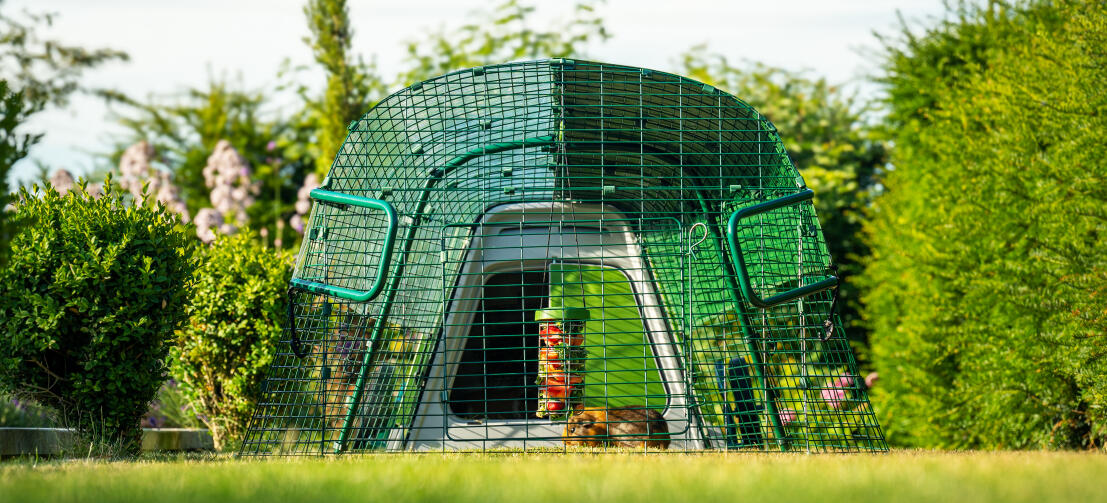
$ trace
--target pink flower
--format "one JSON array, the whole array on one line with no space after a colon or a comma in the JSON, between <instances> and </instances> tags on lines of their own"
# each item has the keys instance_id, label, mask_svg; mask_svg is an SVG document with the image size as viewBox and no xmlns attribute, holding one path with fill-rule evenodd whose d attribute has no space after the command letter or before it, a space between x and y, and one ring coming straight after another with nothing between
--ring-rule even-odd
<instances>
[{"instance_id":1,"label":"pink flower","mask_svg":"<svg viewBox=\"0 0 1107 503\"><path fill-rule=\"evenodd\" d=\"M846 392L843 388L833 387L822 390L821 395L823 399L831 409L837 409L841 407L846 398Z\"/></svg>"},{"instance_id":2,"label":"pink flower","mask_svg":"<svg viewBox=\"0 0 1107 503\"><path fill-rule=\"evenodd\" d=\"M63 169L59 169L53 174L49 180L51 184L59 194L64 195L74 188L75 184L74 178L72 176L69 172Z\"/></svg>"},{"instance_id":3,"label":"pink flower","mask_svg":"<svg viewBox=\"0 0 1107 503\"><path fill-rule=\"evenodd\" d=\"M782 426L787 426L794 422L797 418L797 414L796 411L789 409L781 409L778 414Z\"/></svg>"},{"instance_id":4,"label":"pink flower","mask_svg":"<svg viewBox=\"0 0 1107 503\"><path fill-rule=\"evenodd\" d=\"M854 378L851 376L840 376L831 386L842 388L852 388L854 385Z\"/></svg>"},{"instance_id":5,"label":"pink flower","mask_svg":"<svg viewBox=\"0 0 1107 503\"><path fill-rule=\"evenodd\" d=\"M198 237L205 243L212 243L216 238L215 231L224 224L222 213L210 208L205 208L198 211L194 220L196 227Z\"/></svg>"},{"instance_id":6,"label":"pink flower","mask_svg":"<svg viewBox=\"0 0 1107 503\"><path fill-rule=\"evenodd\" d=\"M855 386L855 380L852 376L846 375L842 375L830 381L828 388L822 390L821 395L823 399L829 407L836 409L841 408L849 395L848 390Z\"/></svg>"}]
</instances>

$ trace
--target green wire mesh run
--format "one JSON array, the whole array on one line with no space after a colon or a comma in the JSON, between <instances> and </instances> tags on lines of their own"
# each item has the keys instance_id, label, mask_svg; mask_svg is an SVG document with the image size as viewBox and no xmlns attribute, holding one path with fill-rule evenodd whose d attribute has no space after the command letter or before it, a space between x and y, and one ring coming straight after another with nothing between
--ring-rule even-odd
<instances>
[{"instance_id":1,"label":"green wire mesh run","mask_svg":"<svg viewBox=\"0 0 1107 503\"><path fill-rule=\"evenodd\" d=\"M315 455L385 451L672 452L709 450L835 452L883 451L887 448L833 305L836 277L808 191L771 123L743 102L710 86L674 75L637 68L580 61L550 60L474 68L418 83L388 97L353 124L315 201L290 290L289 325L241 451L243 455ZM587 313L581 321L548 319L558 313Z\"/></svg>"}]
</instances>

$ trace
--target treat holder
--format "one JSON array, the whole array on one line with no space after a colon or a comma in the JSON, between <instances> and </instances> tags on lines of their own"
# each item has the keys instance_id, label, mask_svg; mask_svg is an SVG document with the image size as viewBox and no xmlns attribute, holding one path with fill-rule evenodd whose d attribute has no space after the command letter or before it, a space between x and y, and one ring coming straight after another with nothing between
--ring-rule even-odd
<instances>
[{"instance_id":1,"label":"treat holder","mask_svg":"<svg viewBox=\"0 0 1107 503\"><path fill-rule=\"evenodd\" d=\"M584 332L589 316L589 310L581 308L547 308L536 312L535 319L539 324L539 365L536 383L539 387L539 402L536 416L541 418L564 419L583 405L584 374L587 351L584 345L585 337Z\"/></svg>"}]
</instances>

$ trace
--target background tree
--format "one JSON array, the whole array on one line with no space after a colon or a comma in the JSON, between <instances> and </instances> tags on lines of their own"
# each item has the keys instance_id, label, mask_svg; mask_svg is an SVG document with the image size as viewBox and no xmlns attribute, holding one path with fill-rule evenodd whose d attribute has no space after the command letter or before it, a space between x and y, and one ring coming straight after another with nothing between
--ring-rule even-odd
<instances>
[{"instance_id":1,"label":"background tree","mask_svg":"<svg viewBox=\"0 0 1107 503\"><path fill-rule=\"evenodd\" d=\"M533 27L534 6L510 0L493 7L491 11L473 11L461 26L439 29L420 39L407 42L407 56L400 74L391 80L379 74L375 65L352 53L351 42L353 35L345 0L310 0L304 9L311 35L303 40L312 48L315 61L326 74L326 85L322 95L315 95L305 86L298 86L298 92L306 104L301 125L315 131L309 154L316 158L317 174L323 179L346 135L349 122L360 117L387 94L387 81L394 87L400 87L459 69L514 60L580 56L588 43L606 40L608 36L602 20L594 12L595 0L582 0L575 5L572 17L567 21L540 29Z\"/></svg>"},{"instance_id":2,"label":"background tree","mask_svg":"<svg viewBox=\"0 0 1107 503\"><path fill-rule=\"evenodd\" d=\"M362 116L385 93L385 87L374 66L351 54L352 29L350 25L346 0L309 0L304 9L311 35L303 40L311 48L315 60L326 73L326 86L320 98L306 100L306 123L315 130L314 150L311 154L316 158L316 172L321 177L326 175L346 135L348 123Z\"/></svg>"},{"instance_id":3,"label":"background tree","mask_svg":"<svg viewBox=\"0 0 1107 503\"><path fill-rule=\"evenodd\" d=\"M1102 445L1107 436L1107 401L1104 296L1107 291L1107 249L1101 245L1107 226L1107 191L1100 182L1107 166L1102 134L1107 128L1107 96L1101 84L1107 76L1107 14L1099 1L1069 1L959 7L949 18L921 34L907 33L887 49L889 125L897 131L886 193L877 200L866 233L874 251L866 270L866 316L872 325L873 357L883 379L874 399L892 441L909 445L1005 448L1045 447L1086 448Z\"/></svg>"},{"instance_id":4,"label":"background tree","mask_svg":"<svg viewBox=\"0 0 1107 503\"><path fill-rule=\"evenodd\" d=\"M362 115L386 94L385 80L373 65L351 52L351 32L345 0L309 0L304 10L311 36L304 38L328 82L320 94L300 82L308 67L281 71L281 85L251 91L224 80L213 80L206 89L193 89L176 98L139 100L116 94L112 97L125 107L118 120L132 133L118 141L113 157L114 164L129 145L147 139L161 155L162 168L172 172L191 214L210 205L209 192L201 173L218 141L225 139L246 158L264 188L249 212L249 226L266 232L291 247L297 242L292 227L279 225L295 215L296 193L312 170L323 178L346 134L347 124ZM545 30L531 29L533 8L511 0L489 12L473 12L463 27L431 33L424 40L408 42L409 57L404 71L393 80L395 87L412 80L423 80L454 69L530 57L574 57L588 42L607 39L601 20L594 15L590 1L577 4L574 18ZM276 115L277 103L290 94L299 99L300 111L287 116ZM454 47L449 52L424 54L425 47ZM495 16L492 23L485 16Z\"/></svg>"},{"instance_id":5,"label":"background tree","mask_svg":"<svg viewBox=\"0 0 1107 503\"><path fill-rule=\"evenodd\" d=\"M108 91L84 86L79 82L85 71L113 61L127 61L127 53L106 48L90 49L39 36L39 32L52 25L57 14L24 12L21 16L12 17L3 12L3 0L0 0L0 81L4 82L3 102L4 118L0 128L3 132L4 155L0 157L0 201L8 196L8 177L11 165L25 157L32 146L42 138L43 134L17 134L16 129L32 115L49 106L65 106L73 92L85 92L107 95ZM0 223L0 235L6 232Z\"/></svg>"},{"instance_id":6,"label":"background tree","mask_svg":"<svg viewBox=\"0 0 1107 503\"><path fill-rule=\"evenodd\" d=\"M459 27L442 29L429 33L425 38L407 42L407 56L404 69L398 77L398 83L404 86L456 70L523 59L583 57L589 44L601 43L609 38L603 19L596 14L595 6L603 0L579 0L574 5L572 16L566 20L534 26L540 22L533 19L534 6L517 0L508 0L497 5L489 11L475 11L470 13L465 23Z\"/></svg>"},{"instance_id":7,"label":"background tree","mask_svg":"<svg viewBox=\"0 0 1107 503\"><path fill-rule=\"evenodd\" d=\"M9 228L7 207L10 200L10 190L6 181L12 165L27 155L30 147L41 139L42 135L20 134L15 130L26 120L29 109L21 93L10 90L6 81L0 79L0 266L5 265L8 254L8 242L13 231Z\"/></svg>"},{"instance_id":8,"label":"background tree","mask_svg":"<svg viewBox=\"0 0 1107 503\"><path fill-rule=\"evenodd\" d=\"M23 92L30 110L38 111L48 104L63 106L68 103L68 98L75 92L104 93L103 89L85 87L79 82L85 71L113 61L125 61L129 59L125 52L105 48L91 49L67 44L55 39L44 39L39 35L39 31L52 25L57 15L52 13L26 13L20 17L12 17L0 12L0 79L8 81L10 86ZM0 0L0 8L4 3Z\"/></svg>"},{"instance_id":9,"label":"background tree","mask_svg":"<svg viewBox=\"0 0 1107 503\"><path fill-rule=\"evenodd\" d=\"M865 105L838 86L829 84L826 80L756 63L735 66L723 56L712 53L703 45L684 52L679 61L679 73L710 84L737 96L772 121L780 133L790 157L815 193L815 204L829 249L845 280L840 287L840 313L861 358L866 356L866 331L859 317L860 302L857 285L852 280L862 269L861 263L870 253L860 234L865 211L878 191L879 177L887 160L886 144L876 137L874 126L863 119L866 111Z\"/></svg>"}]
</instances>

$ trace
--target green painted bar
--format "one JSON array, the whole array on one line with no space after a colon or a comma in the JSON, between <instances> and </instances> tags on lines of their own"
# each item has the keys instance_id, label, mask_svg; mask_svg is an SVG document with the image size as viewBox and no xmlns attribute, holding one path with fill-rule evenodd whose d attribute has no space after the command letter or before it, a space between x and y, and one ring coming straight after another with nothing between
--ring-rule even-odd
<instances>
[{"instance_id":1,"label":"green painted bar","mask_svg":"<svg viewBox=\"0 0 1107 503\"><path fill-rule=\"evenodd\" d=\"M837 277L831 276L812 284L806 285L774 295L766 299L761 298L753 288L743 251L737 238L738 226L744 219L765 213L772 210L801 203L813 199L814 192L808 189L795 194L776 199L741 209L732 213L728 221L727 235L729 244L732 251L732 260L739 279L743 295L750 304L760 308L768 308L834 287L838 282Z\"/></svg>"},{"instance_id":2,"label":"green painted bar","mask_svg":"<svg viewBox=\"0 0 1107 503\"><path fill-rule=\"evenodd\" d=\"M386 201L329 191L316 188L310 194L312 199L336 204L378 209L384 212L389 223L383 239L384 241L377 271L371 287L367 290L359 290L295 278L291 280L293 286L316 293L325 294L357 302L365 302L373 299L379 294L384 285L384 280L390 260L397 227L397 217L394 208Z\"/></svg>"}]
</instances>

